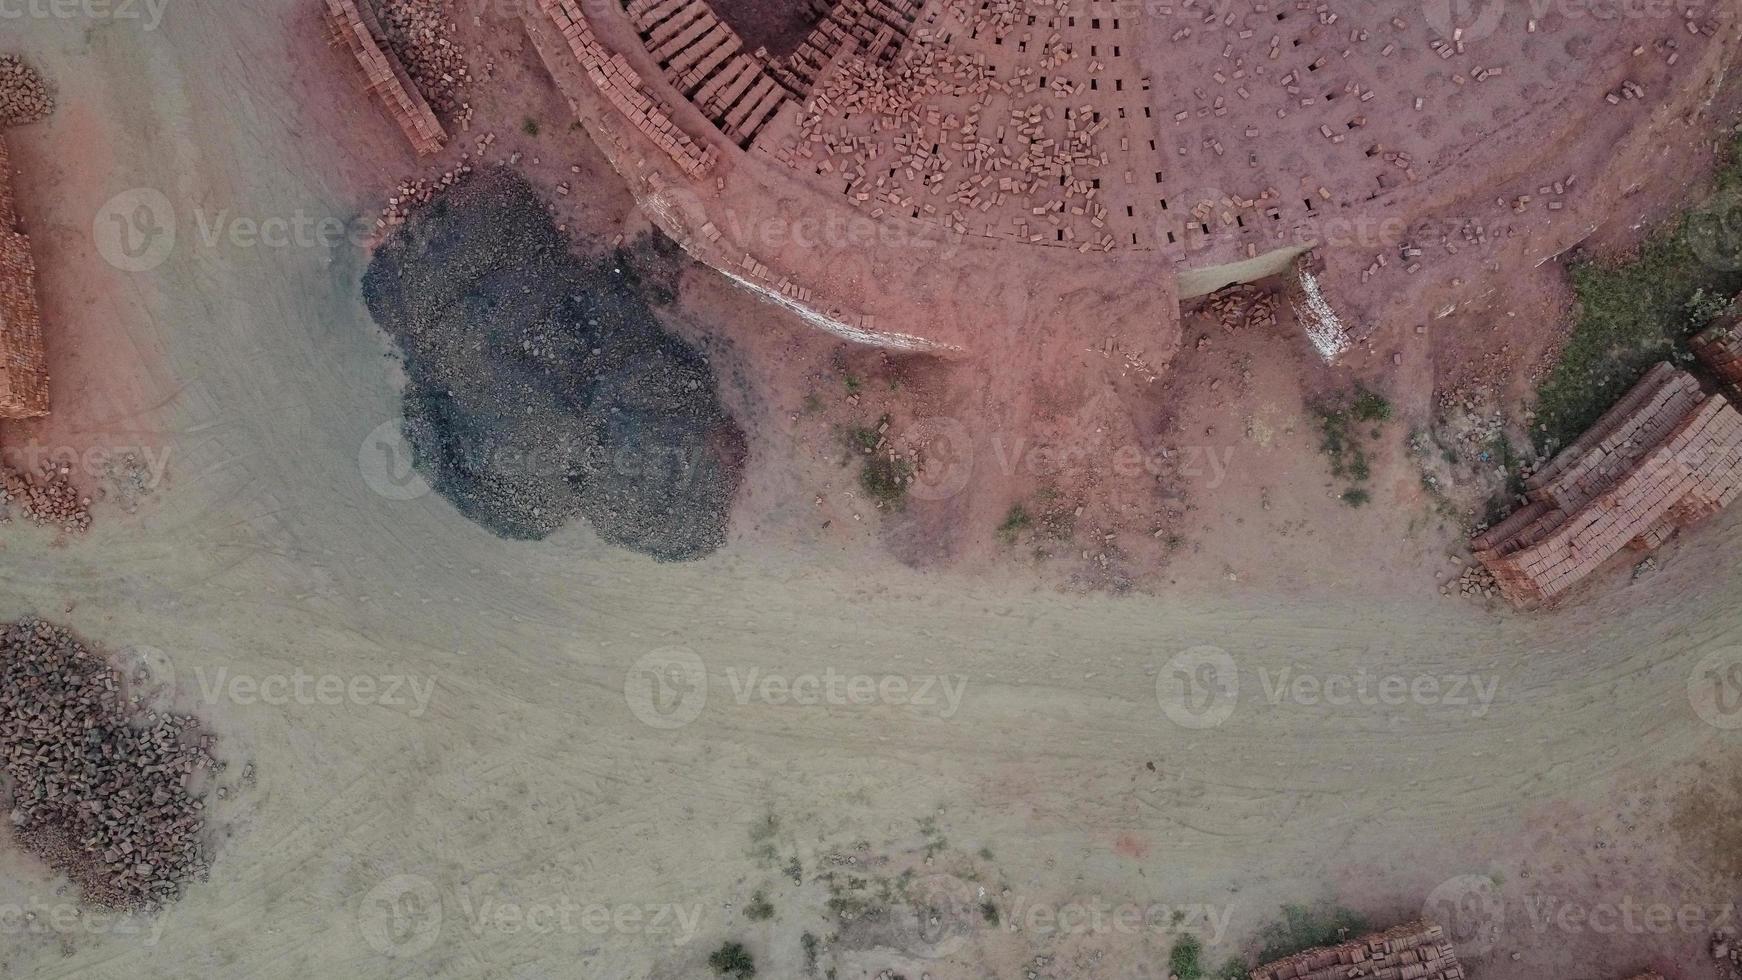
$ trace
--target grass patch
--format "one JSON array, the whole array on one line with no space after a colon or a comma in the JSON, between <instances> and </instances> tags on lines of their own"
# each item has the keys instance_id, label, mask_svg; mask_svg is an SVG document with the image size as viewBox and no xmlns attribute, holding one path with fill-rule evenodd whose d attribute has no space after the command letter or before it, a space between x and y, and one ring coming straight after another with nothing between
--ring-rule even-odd
<instances>
[{"instance_id":1,"label":"grass patch","mask_svg":"<svg viewBox=\"0 0 1742 980\"><path fill-rule=\"evenodd\" d=\"M1328 458L1333 478L1357 484L1365 483L1373 476L1366 443L1381 438L1384 424L1392 418L1392 406L1384 397L1358 385L1353 391L1320 403L1313 408L1318 420L1321 438L1321 449ZM1352 487L1342 495L1343 501L1352 506L1363 506L1371 498L1367 490Z\"/></svg>"},{"instance_id":2,"label":"grass patch","mask_svg":"<svg viewBox=\"0 0 1742 980\"><path fill-rule=\"evenodd\" d=\"M728 941L710 955L708 959L709 965L717 975L732 977L738 980L748 980L756 975L753 957L741 943Z\"/></svg>"},{"instance_id":3,"label":"grass patch","mask_svg":"<svg viewBox=\"0 0 1742 980\"><path fill-rule=\"evenodd\" d=\"M892 459L888 455L877 454L867 459L861 474L861 484L866 493L881 504L899 508L905 502L908 486L913 474L912 466L904 460Z\"/></svg>"},{"instance_id":4,"label":"grass patch","mask_svg":"<svg viewBox=\"0 0 1742 980\"><path fill-rule=\"evenodd\" d=\"M527 116L523 121L522 126L522 130L528 137L537 137L540 132L540 126L536 119Z\"/></svg>"},{"instance_id":5,"label":"grass patch","mask_svg":"<svg viewBox=\"0 0 1742 980\"><path fill-rule=\"evenodd\" d=\"M1181 937L1174 945L1170 953L1169 960L1170 974L1178 980L1203 980L1205 973L1202 963L1202 943L1194 936L1187 935Z\"/></svg>"},{"instance_id":6,"label":"grass patch","mask_svg":"<svg viewBox=\"0 0 1742 980\"><path fill-rule=\"evenodd\" d=\"M1258 962L1267 963L1288 957L1307 949L1341 943L1349 937L1368 933L1370 929L1366 921L1349 910L1341 907L1308 908L1304 906L1284 906L1282 919L1266 928L1260 935L1261 945Z\"/></svg>"},{"instance_id":7,"label":"grass patch","mask_svg":"<svg viewBox=\"0 0 1742 980\"><path fill-rule=\"evenodd\" d=\"M1006 516L997 529L998 540L1007 545L1014 544L1021 532L1028 529L1032 526L1033 520L1023 504L1019 503L1012 506Z\"/></svg>"},{"instance_id":8,"label":"grass patch","mask_svg":"<svg viewBox=\"0 0 1742 980\"><path fill-rule=\"evenodd\" d=\"M1659 360L1688 360L1685 340L1722 308L1720 298L1734 296L1742 286L1742 143L1734 141L1725 155L1713 194L1653 233L1634 256L1613 263L1581 257L1568 270L1579 304L1576 320L1556 366L1540 384L1537 394L1537 425L1532 435L1538 450L1546 455L1571 442Z\"/></svg>"},{"instance_id":9,"label":"grass patch","mask_svg":"<svg viewBox=\"0 0 1742 980\"><path fill-rule=\"evenodd\" d=\"M988 901L981 904L980 909L983 920L989 925L995 927L1000 925L1001 918L999 910L995 903Z\"/></svg>"}]
</instances>

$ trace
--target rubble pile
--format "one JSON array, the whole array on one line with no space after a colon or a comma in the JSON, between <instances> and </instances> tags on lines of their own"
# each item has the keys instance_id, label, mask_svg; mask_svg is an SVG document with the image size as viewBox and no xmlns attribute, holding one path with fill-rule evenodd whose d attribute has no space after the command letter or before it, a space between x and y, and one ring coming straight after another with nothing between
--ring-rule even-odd
<instances>
[{"instance_id":1,"label":"rubble pile","mask_svg":"<svg viewBox=\"0 0 1742 980\"><path fill-rule=\"evenodd\" d=\"M55 528L66 533L82 533L91 525L90 498L84 496L71 484L69 470L45 462L38 476L34 478L11 467L0 465L0 524L10 518L10 512L15 508L34 523Z\"/></svg>"},{"instance_id":2,"label":"rubble pile","mask_svg":"<svg viewBox=\"0 0 1742 980\"><path fill-rule=\"evenodd\" d=\"M474 172L471 164L462 164L454 169L445 172L437 178L412 178L401 181L375 224L376 237L383 237L404 223L416 209L430 202L436 195L457 185Z\"/></svg>"},{"instance_id":3,"label":"rubble pile","mask_svg":"<svg viewBox=\"0 0 1742 980\"><path fill-rule=\"evenodd\" d=\"M419 90L438 114L463 128L470 121L473 109L462 95L471 80L465 57L454 39L456 26L448 15L443 0L382 0L379 5L379 19L387 45L399 60Z\"/></svg>"},{"instance_id":4,"label":"rubble pile","mask_svg":"<svg viewBox=\"0 0 1742 980\"><path fill-rule=\"evenodd\" d=\"M0 56L0 128L22 125L46 118L54 110L54 99L38 74L15 55Z\"/></svg>"},{"instance_id":5,"label":"rubble pile","mask_svg":"<svg viewBox=\"0 0 1742 980\"><path fill-rule=\"evenodd\" d=\"M192 789L199 771L218 768L209 750L213 738L202 734L195 719L140 711L123 699L121 675L98 653L87 648L69 631L40 620L26 619L0 627L0 761L11 798L10 823L26 847L80 885L88 902L117 909L150 909L179 896L186 883L208 870L200 837L204 827L204 803Z\"/></svg>"},{"instance_id":6,"label":"rubble pile","mask_svg":"<svg viewBox=\"0 0 1742 980\"><path fill-rule=\"evenodd\" d=\"M1228 287L1213 294L1209 300L1208 309L1224 329L1230 331L1248 328L1270 328L1276 326L1276 313L1278 300L1276 294L1248 284L1240 284Z\"/></svg>"}]
</instances>

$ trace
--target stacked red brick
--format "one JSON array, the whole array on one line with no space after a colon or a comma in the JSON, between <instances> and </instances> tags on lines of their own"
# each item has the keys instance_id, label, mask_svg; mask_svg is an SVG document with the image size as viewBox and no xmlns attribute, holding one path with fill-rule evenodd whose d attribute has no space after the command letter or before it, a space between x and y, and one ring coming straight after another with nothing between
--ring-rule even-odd
<instances>
[{"instance_id":1,"label":"stacked red brick","mask_svg":"<svg viewBox=\"0 0 1742 980\"><path fill-rule=\"evenodd\" d=\"M1721 379L1732 385L1742 385L1742 316L1725 316L1690 340L1689 345L1695 355Z\"/></svg>"},{"instance_id":2,"label":"stacked red brick","mask_svg":"<svg viewBox=\"0 0 1742 980\"><path fill-rule=\"evenodd\" d=\"M770 71L765 49L753 56L743 52L743 42L737 33L714 13L705 0L631 0L625 8L649 52L662 66L668 79L726 135L747 149L760 131L791 98L793 93Z\"/></svg>"},{"instance_id":3,"label":"stacked red brick","mask_svg":"<svg viewBox=\"0 0 1742 980\"><path fill-rule=\"evenodd\" d=\"M1251 980L1347 980L1353 976L1369 980L1462 980L1465 974L1452 946L1439 926L1417 921L1337 946L1312 949L1251 971Z\"/></svg>"},{"instance_id":4,"label":"stacked red brick","mask_svg":"<svg viewBox=\"0 0 1742 980\"><path fill-rule=\"evenodd\" d=\"M1566 591L1626 547L1649 549L1660 545L1670 534L1723 508L1742 492L1742 418L1724 398L1704 396L1692 376L1661 363L1588 431L1527 482L1530 503L1472 541L1472 549L1509 598L1518 603L1550 599Z\"/></svg>"},{"instance_id":5,"label":"stacked red brick","mask_svg":"<svg viewBox=\"0 0 1742 980\"><path fill-rule=\"evenodd\" d=\"M28 238L20 232L11 183L13 173L5 137L0 135L0 418L17 419L43 416L49 412L47 373L35 281L35 269Z\"/></svg>"},{"instance_id":6,"label":"stacked red brick","mask_svg":"<svg viewBox=\"0 0 1742 980\"><path fill-rule=\"evenodd\" d=\"M719 153L714 147L700 144L676 126L667 109L650 94L639 75L621 54L609 52L595 37L578 3L573 0L540 0L541 6L564 37L596 87L643 135L660 147L692 178L701 178L710 173Z\"/></svg>"},{"instance_id":7,"label":"stacked red brick","mask_svg":"<svg viewBox=\"0 0 1742 980\"><path fill-rule=\"evenodd\" d=\"M384 36L366 0L361 5L355 0L325 0L326 15L335 38L347 48L359 64L367 81L367 87L379 97L390 115L401 128L419 155L431 155L439 152L448 136L428 103L398 61L379 40Z\"/></svg>"}]
</instances>

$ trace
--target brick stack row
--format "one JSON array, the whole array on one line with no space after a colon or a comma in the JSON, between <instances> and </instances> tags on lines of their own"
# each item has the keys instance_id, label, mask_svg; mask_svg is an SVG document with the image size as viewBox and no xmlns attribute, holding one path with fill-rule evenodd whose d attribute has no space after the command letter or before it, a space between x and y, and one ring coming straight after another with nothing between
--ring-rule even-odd
<instances>
[{"instance_id":1,"label":"brick stack row","mask_svg":"<svg viewBox=\"0 0 1742 980\"><path fill-rule=\"evenodd\" d=\"M1465 974L1452 945L1438 925L1416 922L1336 946L1312 949L1258 968L1251 972L1251 980L1346 980L1352 976L1370 980L1462 980Z\"/></svg>"},{"instance_id":2,"label":"brick stack row","mask_svg":"<svg viewBox=\"0 0 1742 980\"><path fill-rule=\"evenodd\" d=\"M0 135L0 418L15 419L38 417L49 414L48 379L35 281L35 268L28 239L19 229L12 187L13 172L5 137Z\"/></svg>"},{"instance_id":3,"label":"brick stack row","mask_svg":"<svg viewBox=\"0 0 1742 980\"><path fill-rule=\"evenodd\" d=\"M605 97L644 136L664 150L691 178L700 179L710 173L718 159L718 151L714 146L701 144L685 133L672 121L668 108L655 99L639 75L621 54L608 51L592 32L579 3L574 0L540 0L541 7L561 33L593 83Z\"/></svg>"},{"instance_id":4,"label":"brick stack row","mask_svg":"<svg viewBox=\"0 0 1742 980\"><path fill-rule=\"evenodd\" d=\"M1742 417L1724 398L1704 395L1690 376L1665 364L1655 368L1585 435L1530 481L1527 505L1470 542L1473 550L1509 598L1520 604L1551 599L1568 590L1626 547L1645 551L1660 545L1677 530L1712 515L1742 494Z\"/></svg>"},{"instance_id":5,"label":"brick stack row","mask_svg":"<svg viewBox=\"0 0 1742 980\"><path fill-rule=\"evenodd\" d=\"M354 0L325 0L326 16L335 41L343 44L359 64L370 90L380 99L390 115L403 131L418 155L431 155L440 151L447 139L447 134L427 102L398 61L380 40L384 36L366 0L361 6Z\"/></svg>"},{"instance_id":6,"label":"brick stack row","mask_svg":"<svg viewBox=\"0 0 1742 980\"><path fill-rule=\"evenodd\" d=\"M794 94L767 69L770 61L764 48L754 56L743 53L743 39L714 13L705 0L631 0L626 9L646 48L663 69L668 80L691 100L723 133L747 149L763 127Z\"/></svg>"},{"instance_id":7,"label":"brick stack row","mask_svg":"<svg viewBox=\"0 0 1742 980\"><path fill-rule=\"evenodd\" d=\"M1689 345L1696 356L1722 380L1733 386L1742 385L1742 316L1725 316L1689 340Z\"/></svg>"}]
</instances>

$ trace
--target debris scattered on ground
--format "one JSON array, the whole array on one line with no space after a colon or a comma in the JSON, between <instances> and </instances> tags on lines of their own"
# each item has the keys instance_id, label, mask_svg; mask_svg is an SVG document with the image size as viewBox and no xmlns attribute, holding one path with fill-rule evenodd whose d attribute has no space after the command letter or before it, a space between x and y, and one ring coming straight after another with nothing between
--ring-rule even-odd
<instances>
[{"instance_id":1,"label":"debris scattered on ground","mask_svg":"<svg viewBox=\"0 0 1742 980\"><path fill-rule=\"evenodd\" d=\"M1210 297L1207 308L1226 331L1253 328L1271 328L1276 327L1277 293L1248 284L1237 284L1218 291Z\"/></svg>"},{"instance_id":2,"label":"debris scattered on ground","mask_svg":"<svg viewBox=\"0 0 1742 980\"><path fill-rule=\"evenodd\" d=\"M23 125L43 119L51 114L55 106L54 100L40 76L29 66L15 55L0 56L0 128Z\"/></svg>"},{"instance_id":3,"label":"debris scattered on ground","mask_svg":"<svg viewBox=\"0 0 1742 980\"><path fill-rule=\"evenodd\" d=\"M208 866L201 837L205 823L200 774L220 768L209 751L213 741L192 718L145 711L125 701L121 676L101 654L86 647L69 631L41 620L27 619L0 627L0 756L11 797L10 825L26 848L74 881L92 904L117 909L151 909L179 896L188 881L204 875Z\"/></svg>"},{"instance_id":4,"label":"debris scattered on ground","mask_svg":"<svg viewBox=\"0 0 1742 980\"><path fill-rule=\"evenodd\" d=\"M78 533L87 530L91 523L91 500L72 485L68 469L45 462L35 478L12 468L0 464L0 522L9 519L14 508L35 523L56 528L67 533Z\"/></svg>"}]
</instances>

